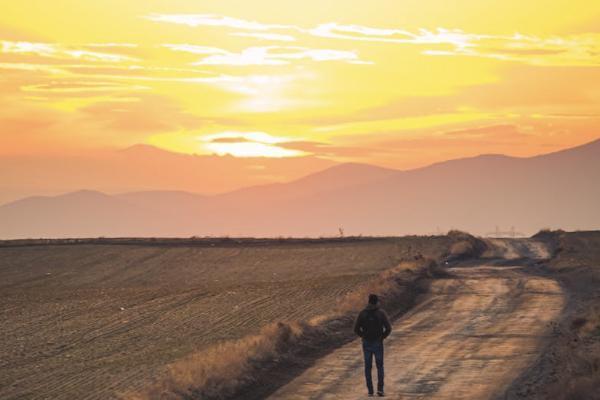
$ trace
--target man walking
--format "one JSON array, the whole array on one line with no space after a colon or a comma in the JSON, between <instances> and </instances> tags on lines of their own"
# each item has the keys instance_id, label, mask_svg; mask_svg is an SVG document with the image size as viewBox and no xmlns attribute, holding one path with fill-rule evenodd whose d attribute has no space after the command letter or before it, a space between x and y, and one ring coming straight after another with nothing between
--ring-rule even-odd
<instances>
[{"instance_id":1,"label":"man walking","mask_svg":"<svg viewBox=\"0 0 600 400\"><path fill-rule=\"evenodd\" d=\"M391 332L391 326L385 312L379 308L377 295L370 294L368 300L368 304L366 308L360 312L356 320L354 328L355 333L362 338L362 344L364 356L364 366L366 382L369 396L373 396L374 391L371 372L372 370L372 360L374 355L377 371L377 396L384 397L384 359L383 341Z\"/></svg>"}]
</instances>

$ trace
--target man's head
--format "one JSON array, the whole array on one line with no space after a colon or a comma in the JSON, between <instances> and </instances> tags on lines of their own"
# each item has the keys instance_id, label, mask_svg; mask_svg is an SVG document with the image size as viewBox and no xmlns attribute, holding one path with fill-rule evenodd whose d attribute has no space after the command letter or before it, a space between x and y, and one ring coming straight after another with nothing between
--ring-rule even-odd
<instances>
[{"instance_id":1,"label":"man's head","mask_svg":"<svg viewBox=\"0 0 600 400\"><path fill-rule=\"evenodd\" d=\"M378 301L378 296L374 294L370 294L368 299L368 303L372 305L377 305Z\"/></svg>"}]
</instances>

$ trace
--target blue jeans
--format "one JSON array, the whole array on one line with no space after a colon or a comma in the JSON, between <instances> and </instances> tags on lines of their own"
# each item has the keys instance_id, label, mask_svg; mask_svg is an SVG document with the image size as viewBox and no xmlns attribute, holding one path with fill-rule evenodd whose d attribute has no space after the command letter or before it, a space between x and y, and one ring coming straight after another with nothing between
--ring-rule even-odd
<instances>
[{"instance_id":1,"label":"blue jeans","mask_svg":"<svg viewBox=\"0 0 600 400\"><path fill-rule=\"evenodd\" d=\"M384 386L384 354L383 341L379 341L371 342L363 340L362 346L364 355L365 373L366 383L368 391L371 395L373 393L372 370L372 360L374 355L377 372L377 391L383 392Z\"/></svg>"}]
</instances>

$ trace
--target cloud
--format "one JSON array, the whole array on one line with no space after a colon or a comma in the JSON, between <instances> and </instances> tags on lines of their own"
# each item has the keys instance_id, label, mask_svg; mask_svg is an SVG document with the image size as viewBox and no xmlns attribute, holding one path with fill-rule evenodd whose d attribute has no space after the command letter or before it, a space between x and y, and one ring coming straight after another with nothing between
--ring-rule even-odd
<instances>
[{"instance_id":1,"label":"cloud","mask_svg":"<svg viewBox=\"0 0 600 400\"><path fill-rule=\"evenodd\" d=\"M204 120L187 112L174 102L165 97L151 94L144 94L133 98L129 97L120 102L111 101L98 103L81 109L81 113L88 119L96 123L100 123L103 127L120 132L135 132L144 134L177 130L182 129L196 129L204 125Z\"/></svg>"},{"instance_id":2,"label":"cloud","mask_svg":"<svg viewBox=\"0 0 600 400\"><path fill-rule=\"evenodd\" d=\"M87 45L88 47L97 48L135 48L140 47L136 44L128 43L91 43Z\"/></svg>"},{"instance_id":3,"label":"cloud","mask_svg":"<svg viewBox=\"0 0 600 400\"><path fill-rule=\"evenodd\" d=\"M135 59L131 57L122 55L105 53L98 52L86 50L64 50L64 54L69 56L75 59L82 59L90 61L118 62L129 61L135 61Z\"/></svg>"},{"instance_id":4,"label":"cloud","mask_svg":"<svg viewBox=\"0 0 600 400\"><path fill-rule=\"evenodd\" d=\"M264 31L274 29L296 29L296 27L291 25L267 24L224 16L211 14L152 14L143 18L156 22L165 22L185 25L193 27L203 26L224 27L247 30Z\"/></svg>"},{"instance_id":5,"label":"cloud","mask_svg":"<svg viewBox=\"0 0 600 400\"><path fill-rule=\"evenodd\" d=\"M238 53L231 52L226 50L213 47L202 46L187 44L166 44L163 46L172 50L185 52L207 56L192 65L223 65L238 66L261 65L287 65L293 60L308 60L316 62L331 61L338 61L350 63L361 63L368 64L369 62L361 60L355 51L347 51L327 49L313 49L295 46L273 46L251 47L245 49Z\"/></svg>"},{"instance_id":6,"label":"cloud","mask_svg":"<svg viewBox=\"0 0 600 400\"><path fill-rule=\"evenodd\" d=\"M203 147L209 151L219 155L229 154L234 156L243 157L265 157L276 158L306 156L308 153L301 150L288 148L285 144L291 140L288 138L275 136L264 132L245 132L227 131L204 136L200 139L203 143Z\"/></svg>"},{"instance_id":7,"label":"cloud","mask_svg":"<svg viewBox=\"0 0 600 400\"><path fill-rule=\"evenodd\" d=\"M269 144L278 144L290 141L291 139L284 137L276 136L260 131L247 132L231 131L226 131L213 134L206 135L202 137L202 141L210 142L233 143L229 140L234 140L239 142L248 141Z\"/></svg>"},{"instance_id":8,"label":"cloud","mask_svg":"<svg viewBox=\"0 0 600 400\"><path fill-rule=\"evenodd\" d=\"M284 31L324 38L353 41L375 42L423 47L422 54L426 56L464 56L488 58L539 65L599 65L600 33L587 33L564 36L542 37L517 33L510 35L498 35L467 32L460 29L438 28L434 30L420 29L413 31L396 28L386 28L347 24L340 24L335 22L323 23L311 28L305 28L293 25L281 24L267 24L223 16L208 14L156 14L145 17L151 21L179 24L195 27L202 26L222 27L247 30L252 32L232 34L271 40L288 40L291 36L268 31Z\"/></svg>"},{"instance_id":9,"label":"cloud","mask_svg":"<svg viewBox=\"0 0 600 400\"><path fill-rule=\"evenodd\" d=\"M296 150L292 150L279 146L255 142L240 142L236 143L208 143L204 145L204 148L213 153L221 156L226 155L231 155L237 157L262 157L275 158L296 157L305 156L306 153Z\"/></svg>"},{"instance_id":10,"label":"cloud","mask_svg":"<svg viewBox=\"0 0 600 400\"><path fill-rule=\"evenodd\" d=\"M285 75L274 76L257 74L243 75L231 75L206 71L195 68L179 68L133 65L86 63L50 63L52 64L17 62L0 62L0 71L12 76L11 80L3 82L0 97L7 94L7 88L29 92L44 92L48 94L63 95L75 94L79 97L88 92L89 96L101 91L136 91L152 89L149 85L153 83L194 84L210 85L231 92L246 95L255 95L279 88L297 78L297 76Z\"/></svg>"},{"instance_id":11,"label":"cloud","mask_svg":"<svg viewBox=\"0 0 600 400\"><path fill-rule=\"evenodd\" d=\"M515 118L510 122L501 119L485 124L474 122L466 125L439 127L422 131L417 134L409 131L386 131L372 132L336 138L337 140L355 147L367 146L380 150L382 154L387 150L393 152L414 152L416 157L414 162L418 164L418 157L437 154L439 159L440 152L452 154L456 156L442 157L447 159L470 154L474 155L496 153L513 154L518 155L521 151L528 152L532 145L539 146L543 143L563 140L568 136L574 137L581 136L580 131L581 127L590 127L589 123L582 121L579 126L574 125L569 121L564 124L559 124L544 119L528 118ZM592 133L591 140L595 139Z\"/></svg>"},{"instance_id":12,"label":"cloud","mask_svg":"<svg viewBox=\"0 0 600 400\"><path fill-rule=\"evenodd\" d=\"M531 150L531 145L543 142L542 136L550 137L552 133L548 132L546 128L535 126L524 120L514 124L504 122L485 124L472 123L466 126L446 127L422 131L417 134L411 131L387 131L367 132L358 135L342 136L335 138L337 145L331 146L334 150L331 155L327 154L328 146L321 149L317 148L314 154L320 154L325 157L343 159L347 157L351 160L390 166L403 169L421 167L435 161L473 156L483 154L500 153L518 155L524 155Z\"/></svg>"},{"instance_id":13,"label":"cloud","mask_svg":"<svg viewBox=\"0 0 600 400\"><path fill-rule=\"evenodd\" d=\"M474 46L473 41L481 37L481 35L477 35L469 34L457 29L452 30L440 28L434 31L423 29L413 33L409 31L398 29L386 29L362 26L358 25L343 25L335 23L320 24L315 28L308 30L308 33L314 36L350 40L379 42L401 44L447 44L459 49L464 49Z\"/></svg>"},{"instance_id":14,"label":"cloud","mask_svg":"<svg viewBox=\"0 0 600 400\"><path fill-rule=\"evenodd\" d=\"M489 58L525 63L534 65L563 66L597 66L600 62L597 52L600 47L600 34L587 34L562 37L542 37L518 34L503 36L481 35L471 38L471 46L446 50L423 50L424 54L434 56L469 56Z\"/></svg>"},{"instance_id":15,"label":"cloud","mask_svg":"<svg viewBox=\"0 0 600 400\"><path fill-rule=\"evenodd\" d=\"M500 143L519 144L522 140L531 136L531 134L524 132L519 126L512 124L496 124L498 125L477 126L464 129L450 130L442 132L438 134L438 138L447 138L450 140L482 140L489 144L493 142Z\"/></svg>"},{"instance_id":16,"label":"cloud","mask_svg":"<svg viewBox=\"0 0 600 400\"><path fill-rule=\"evenodd\" d=\"M230 34L234 36L247 37L273 41L277 41L292 42L297 40L294 36L282 34L272 33L248 32L236 32Z\"/></svg>"},{"instance_id":17,"label":"cloud","mask_svg":"<svg viewBox=\"0 0 600 400\"><path fill-rule=\"evenodd\" d=\"M330 143L311 141L291 141L289 142L281 143L280 146L288 149L299 150L318 157L323 157L341 159L345 159L369 157L382 152L384 149L378 149L368 146L370 145L352 146L341 146Z\"/></svg>"},{"instance_id":18,"label":"cloud","mask_svg":"<svg viewBox=\"0 0 600 400\"><path fill-rule=\"evenodd\" d=\"M371 155L378 150L362 146L353 147L339 146L329 143L314 141L300 140L271 135L264 132L224 132L216 134L203 136L202 141L214 146L208 146L214 149L216 144L218 148L223 149L231 148L227 145L242 145L247 143L256 144L256 143L278 147L278 148L293 152L288 154L305 155L311 155L319 157L342 158L359 156L360 157Z\"/></svg>"},{"instance_id":19,"label":"cloud","mask_svg":"<svg viewBox=\"0 0 600 400\"><path fill-rule=\"evenodd\" d=\"M590 104L597 104L600 98L596 93L600 93L600 69L583 67L548 67L521 65L502 70L496 82L463 87L452 93L438 96L419 96L399 98L382 105L354 111L350 114L311 118L301 121L322 126L387 120L435 115L460 113L464 111L481 110L497 113L532 113L544 110L548 113L561 114L572 108Z\"/></svg>"},{"instance_id":20,"label":"cloud","mask_svg":"<svg viewBox=\"0 0 600 400\"><path fill-rule=\"evenodd\" d=\"M24 41L14 41L0 40L0 53L5 54L30 55L34 55L45 58L66 59L106 62L115 63L135 61L138 59L125 55L94 51L84 49L64 47L56 44L28 42Z\"/></svg>"},{"instance_id":21,"label":"cloud","mask_svg":"<svg viewBox=\"0 0 600 400\"><path fill-rule=\"evenodd\" d=\"M20 89L25 92L50 93L78 93L101 92L131 91L147 90L151 88L145 86L124 84L112 82L95 82L73 81L55 81L43 84L25 85Z\"/></svg>"},{"instance_id":22,"label":"cloud","mask_svg":"<svg viewBox=\"0 0 600 400\"><path fill-rule=\"evenodd\" d=\"M163 47L170 49L174 51L185 52L195 54L204 54L208 55L213 54L228 54L228 51L219 48L207 46L194 45L190 44L164 44Z\"/></svg>"},{"instance_id":23,"label":"cloud","mask_svg":"<svg viewBox=\"0 0 600 400\"><path fill-rule=\"evenodd\" d=\"M541 37L516 33L512 35L496 35L471 33L458 29L451 29L439 28L435 30L421 29L415 32L399 29L386 29L354 25L343 25L335 23L327 23L318 26L308 31L313 36L348 40L433 46L449 46L443 49L434 48L424 49L422 53L429 56L468 56L492 58L510 61L522 62L539 65L597 65L600 61L597 56L597 51L600 47L600 35L594 34L573 35L564 37Z\"/></svg>"},{"instance_id":24,"label":"cloud","mask_svg":"<svg viewBox=\"0 0 600 400\"><path fill-rule=\"evenodd\" d=\"M77 93L79 97L87 90L91 96L94 92L111 90L118 91L131 90L136 91L150 89L153 83L163 83L209 85L230 92L247 96L263 96L265 101L271 102L270 98L291 82L306 77L301 73L277 75L255 74L241 75L235 75L210 72L192 68L168 68L140 66L128 66L88 64L57 64L53 65L25 63L0 63L0 69L15 76L11 80L3 83L0 97L7 94L6 89L13 86L18 91L20 87L29 92L42 92L66 95L70 93ZM75 82L101 81L101 85L80 85Z\"/></svg>"},{"instance_id":25,"label":"cloud","mask_svg":"<svg viewBox=\"0 0 600 400\"><path fill-rule=\"evenodd\" d=\"M552 49L534 48L530 48L525 47L521 48L506 48L502 49L498 48L485 48L481 50L484 52L496 54L502 53L521 56L550 55L555 55L560 54L566 51L563 49Z\"/></svg>"},{"instance_id":26,"label":"cloud","mask_svg":"<svg viewBox=\"0 0 600 400\"><path fill-rule=\"evenodd\" d=\"M238 143L249 142L251 141L247 138L243 137L221 137L219 138L210 139L209 142L211 143Z\"/></svg>"},{"instance_id":27,"label":"cloud","mask_svg":"<svg viewBox=\"0 0 600 400\"><path fill-rule=\"evenodd\" d=\"M50 65L41 64L19 63L14 63L0 63L0 69L7 70L19 71L36 72L43 72L51 74L65 73L65 70L59 67L54 66Z\"/></svg>"},{"instance_id":28,"label":"cloud","mask_svg":"<svg viewBox=\"0 0 600 400\"><path fill-rule=\"evenodd\" d=\"M197 78L184 78L181 82L194 83L209 84L228 91L245 95L254 96L263 93L272 91L280 88L286 84L296 79L296 77L292 75L274 76L276 75L263 75L257 74L236 76L232 75L221 74L213 77Z\"/></svg>"}]
</instances>

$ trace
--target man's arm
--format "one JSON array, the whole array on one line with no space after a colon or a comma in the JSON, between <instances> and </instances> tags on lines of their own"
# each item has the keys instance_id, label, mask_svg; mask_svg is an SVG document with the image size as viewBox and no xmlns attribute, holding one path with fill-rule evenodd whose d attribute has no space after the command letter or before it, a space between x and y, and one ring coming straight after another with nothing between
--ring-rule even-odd
<instances>
[{"instance_id":1,"label":"man's arm","mask_svg":"<svg viewBox=\"0 0 600 400\"><path fill-rule=\"evenodd\" d=\"M359 313L355 321L354 328L354 330L355 334L361 337L363 336L362 327L362 313L363 312Z\"/></svg>"},{"instance_id":2,"label":"man's arm","mask_svg":"<svg viewBox=\"0 0 600 400\"><path fill-rule=\"evenodd\" d=\"M383 337L384 339L388 337L390 334L392 330L391 325L388 318L387 314L382 310L380 310L381 312L382 317L382 321L384 328Z\"/></svg>"}]
</instances>

